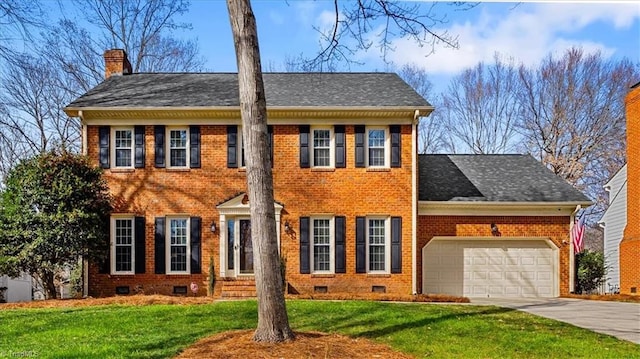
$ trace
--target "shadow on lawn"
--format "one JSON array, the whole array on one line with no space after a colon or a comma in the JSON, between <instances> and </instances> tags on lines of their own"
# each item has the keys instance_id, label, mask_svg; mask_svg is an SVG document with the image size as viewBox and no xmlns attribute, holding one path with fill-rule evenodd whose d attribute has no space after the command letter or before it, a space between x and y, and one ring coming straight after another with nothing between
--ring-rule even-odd
<instances>
[{"instance_id":1,"label":"shadow on lawn","mask_svg":"<svg viewBox=\"0 0 640 359\"><path fill-rule=\"evenodd\" d=\"M331 318L331 322L339 324L327 326L327 321L323 319L321 314L316 317L319 319L308 322L306 324L327 331L349 332L349 335L370 338L374 338L386 336L405 330L425 327L450 320L507 313L516 311L514 309L492 306L480 307L474 306L470 306L453 312L449 310L426 312L417 311L415 316L407 316L407 312L402 311L404 316L400 318L389 319L389 309L380 308L380 312L359 313L347 312L342 315ZM393 322L393 324L381 327L381 323L388 323Z\"/></svg>"}]
</instances>

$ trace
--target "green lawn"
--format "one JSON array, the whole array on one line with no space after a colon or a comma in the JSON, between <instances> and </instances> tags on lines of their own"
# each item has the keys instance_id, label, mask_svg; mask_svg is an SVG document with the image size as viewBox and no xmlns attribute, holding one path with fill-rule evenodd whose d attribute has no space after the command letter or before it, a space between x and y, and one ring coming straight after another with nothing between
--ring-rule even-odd
<instances>
[{"instance_id":1,"label":"green lawn","mask_svg":"<svg viewBox=\"0 0 640 359\"><path fill-rule=\"evenodd\" d=\"M297 331L317 331L341 333L352 336L369 338L421 358L640 358L640 346L558 322L503 308L461 305L411 304L352 301L337 302L300 300L287 302L292 328ZM75 358L164 358L171 357L200 338L219 332L234 329L249 329L254 327L257 319L255 301L239 301L200 305L102 306L74 308L0 310L0 357Z\"/></svg>"}]
</instances>

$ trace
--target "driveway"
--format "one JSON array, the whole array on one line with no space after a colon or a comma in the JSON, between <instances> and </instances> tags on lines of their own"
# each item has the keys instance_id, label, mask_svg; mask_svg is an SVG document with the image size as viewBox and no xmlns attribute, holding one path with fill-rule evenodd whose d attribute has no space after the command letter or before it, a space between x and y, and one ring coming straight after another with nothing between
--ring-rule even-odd
<instances>
[{"instance_id":1,"label":"driveway","mask_svg":"<svg viewBox=\"0 0 640 359\"><path fill-rule=\"evenodd\" d=\"M480 305L493 305L528 312L540 316L564 322L600 333L611 335L621 339L640 344L640 304L634 303L601 301L561 298L510 299L504 298L471 298L471 304Z\"/></svg>"}]
</instances>

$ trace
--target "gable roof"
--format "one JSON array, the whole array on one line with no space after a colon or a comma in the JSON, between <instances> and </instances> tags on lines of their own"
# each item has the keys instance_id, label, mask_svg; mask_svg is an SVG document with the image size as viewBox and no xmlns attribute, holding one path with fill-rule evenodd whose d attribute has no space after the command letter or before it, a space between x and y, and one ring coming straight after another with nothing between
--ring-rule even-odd
<instances>
[{"instance_id":1,"label":"gable roof","mask_svg":"<svg viewBox=\"0 0 640 359\"><path fill-rule=\"evenodd\" d=\"M568 202L584 204L591 202L586 196L550 171L539 162L529 155L419 155L419 201L495 202Z\"/></svg>"},{"instance_id":2,"label":"gable roof","mask_svg":"<svg viewBox=\"0 0 640 359\"><path fill-rule=\"evenodd\" d=\"M97 108L113 109L132 108L158 108L181 107L201 108L239 106L237 73L135 73L130 75L112 76L68 105L66 109ZM431 108L433 107L396 74L376 72L372 73L263 73L267 106L280 107L391 107Z\"/></svg>"}]
</instances>

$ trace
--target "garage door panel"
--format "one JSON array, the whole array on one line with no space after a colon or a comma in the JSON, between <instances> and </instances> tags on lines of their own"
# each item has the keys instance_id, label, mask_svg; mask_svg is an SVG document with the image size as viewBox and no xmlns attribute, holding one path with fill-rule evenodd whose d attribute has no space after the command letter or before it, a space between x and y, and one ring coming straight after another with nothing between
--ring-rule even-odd
<instances>
[{"instance_id":1,"label":"garage door panel","mask_svg":"<svg viewBox=\"0 0 640 359\"><path fill-rule=\"evenodd\" d=\"M549 247L545 240L490 240L482 239L448 240L444 239L428 245L423 252L423 293L442 293L472 297L534 297L538 296L549 297L556 295L557 279L557 249Z\"/></svg>"}]
</instances>

